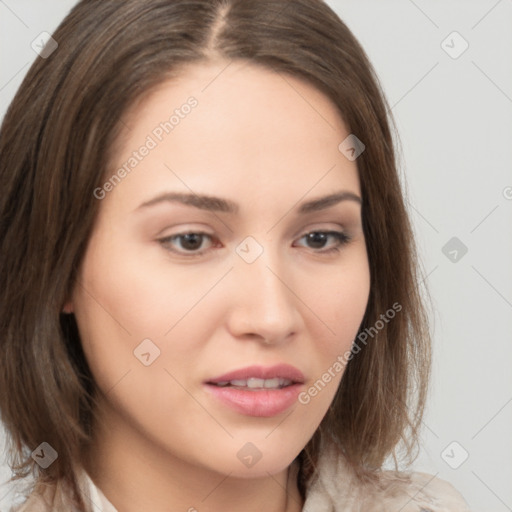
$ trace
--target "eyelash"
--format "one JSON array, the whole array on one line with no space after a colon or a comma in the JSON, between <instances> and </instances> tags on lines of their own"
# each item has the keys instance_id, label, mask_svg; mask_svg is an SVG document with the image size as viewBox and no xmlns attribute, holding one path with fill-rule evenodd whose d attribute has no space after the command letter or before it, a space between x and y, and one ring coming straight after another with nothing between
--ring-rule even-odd
<instances>
[{"instance_id":1,"label":"eyelash","mask_svg":"<svg viewBox=\"0 0 512 512\"><path fill-rule=\"evenodd\" d=\"M187 235L197 235L210 238L211 239L215 237L207 233L199 231L190 231L188 232L180 233L157 240L167 250L188 257L198 257L203 255L208 249L194 252L188 251L183 252L168 248L168 247L173 240L179 239ZM351 237L344 232L332 231L312 231L303 235L299 240L304 238L312 234L321 234L334 237L337 241L337 245L327 250L312 250L315 252L321 254L334 254L340 252L341 248L346 245L351 241Z\"/></svg>"}]
</instances>

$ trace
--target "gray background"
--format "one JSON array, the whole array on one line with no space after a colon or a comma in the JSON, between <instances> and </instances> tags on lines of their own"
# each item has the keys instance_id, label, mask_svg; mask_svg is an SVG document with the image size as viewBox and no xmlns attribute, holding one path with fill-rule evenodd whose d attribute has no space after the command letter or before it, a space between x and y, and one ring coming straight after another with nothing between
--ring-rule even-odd
<instances>
[{"instance_id":1,"label":"gray background","mask_svg":"<svg viewBox=\"0 0 512 512\"><path fill-rule=\"evenodd\" d=\"M419 243L425 279L436 307L433 322L435 356L433 382L422 438L424 445L414 468L450 481L465 497L474 511L499 512L512 511L512 313L512 0L448 1L409 0L363 1L328 1L357 36L376 68L395 117L403 146L403 163L410 211ZM0 114L1 118L35 55L30 43L43 31L52 32L75 2L71 0L0 0ZM15 499L14 488L4 485L0 487L0 509L5 511ZM0 465L0 483L11 475L4 461ZM453 59L465 45L455 31L470 45L465 52Z\"/></svg>"}]
</instances>

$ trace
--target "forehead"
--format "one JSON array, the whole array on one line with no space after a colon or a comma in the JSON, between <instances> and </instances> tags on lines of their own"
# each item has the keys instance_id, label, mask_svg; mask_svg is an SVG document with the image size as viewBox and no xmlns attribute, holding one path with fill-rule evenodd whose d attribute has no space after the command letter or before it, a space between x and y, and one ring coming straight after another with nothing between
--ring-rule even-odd
<instances>
[{"instance_id":1,"label":"forehead","mask_svg":"<svg viewBox=\"0 0 512 512\"><path fill-rule=\"evenodd\" d=\"M273 198L272 190L299 200L309 189L316 188L315 195L343 188L359 192L359 183L356 164L350 161L339 151L338 146L349 134L335 104L315 87L295 77L242 61L189 65L175 78L162 83L124 117L125 128L120 138L111 172L126 163L132 154L151 139L153 148L136 166L122 187L126 193L149 194L160 192L163 185L173 190L204 192L235 197L245 194L261 198Z\"/></svg>"}]
</instances>

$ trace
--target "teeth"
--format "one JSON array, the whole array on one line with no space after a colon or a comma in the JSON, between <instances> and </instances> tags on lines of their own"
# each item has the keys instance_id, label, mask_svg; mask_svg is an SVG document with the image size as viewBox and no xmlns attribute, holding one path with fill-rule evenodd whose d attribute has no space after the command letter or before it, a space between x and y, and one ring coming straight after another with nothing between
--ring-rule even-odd
<instances>
[{"instance_id":1,"label":"teeth","mask_svg":"<svg viewBox=\"0 0 512 512\"><path fill-rule=\"evenodd\" d=\"M264 389L265 388L274 388L281 387L282 385L279 378L274 378L272 379L268 379L264 380L262 379ZM248 382L249 387L253 387L249 384Z\"/></svg>"},{"instance_id":2,"label":"teeth","mask_svg":"<svg viewBox=\"0 0 512 512\"><path fill-rule=\"evenodd\" d=\"M216 385L221 387L225 387L229 385L236 387L244 387L250 389L278 389L289 385L293 382L288 379L275 377L277 378L267 379L254 378L244 379L234 379L236 380L218 382Z\"/></svg>"}]
</instances>

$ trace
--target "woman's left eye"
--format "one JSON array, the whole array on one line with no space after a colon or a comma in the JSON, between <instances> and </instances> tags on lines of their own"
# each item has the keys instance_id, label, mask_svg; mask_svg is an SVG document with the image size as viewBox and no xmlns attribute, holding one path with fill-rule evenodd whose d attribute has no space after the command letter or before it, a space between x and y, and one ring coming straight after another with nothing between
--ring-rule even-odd
<instances>
[{"instance_id":1,"label":"woman's left eye","mask_svg":"<svg viewBox=\"0 0 512 512\"><path fill-rule=\"evenodd\" d=\"M350 236L343 232L333 231L313 231L309 233L300 238L305 238L308 242L313 244L313 248L318 248L318 245L324 247L326 242L330 237L336 239L336 245L326 250L320 251L318 252L325 253L338 252L342 246L347 244L351 240Z\"/></svg>"},{"instance_id":2,"label":"woman's left eye","mask_svg":"<svg viewBox=\"0 0 512 512\"><path fill-rule=\"evenodd\" d=\"M174 235L158 240L163 247L176 253L188 256L198 256L203 254L208 249L197 250L203 248L203 241L207 238L213 240L213 236L203 232L188 232ZM312 231L299 238L299 240L305 239L307 243L311 244L310 248L315 249L315 252L324 253L338 252L342 246L346 244L351 240L350 236L343 232L333 231ZM323 249L330 237L336 241L334 246L328 249ZM177 241L182 250L177 250L173 247Z\"/></svg>"}]
</instances>

